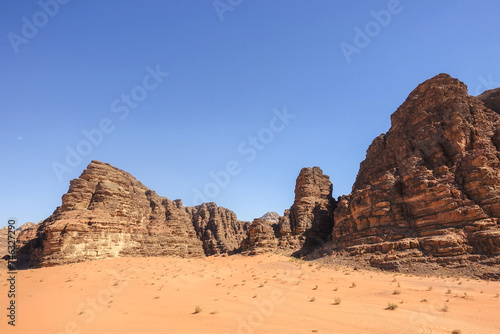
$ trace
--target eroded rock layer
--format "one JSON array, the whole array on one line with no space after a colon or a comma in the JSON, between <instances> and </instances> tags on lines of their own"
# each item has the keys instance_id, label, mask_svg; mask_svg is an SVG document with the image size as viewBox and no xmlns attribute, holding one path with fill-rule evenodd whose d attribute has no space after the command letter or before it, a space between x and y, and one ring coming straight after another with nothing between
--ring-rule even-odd
<instances>
[{"instance_id":1,"label":"eroded rock layer","mask_svg":"<svg viewBox=\"0 0 500 334\"><path fill-rule=\"evenodd\" d=\"M303 168L297 177L295 189L295 199L291 208L286 210L281 218L277 213L269 213L254 221L249 227L249 234L242 248L248 254L258 254L268 252L277 252L290 255L300 256L306 254L316 247L320 246L330 239L333 223L333 211L337 202L332 198L332 185L328 176L323 174L322 170L318 167Z\"/></svg>"},{"instance_id":2,"label":"eroded rock layer","mask_svg":"<svg viewBox=\"0 0 500 334\"><path fill-rule=\"evenodd\" d=\"M249 225L248 232L248 236L242 245L242 249L245 254L251 255L255 255L265 253L273 252L277 251L278 241L276 237L274 228L273 221L262 219L256 219Z\"/></svg>"},{"instance_id":3,"label":"eroded rock layer","mask_svg":"<svg viewBox=\"0 0 500 334\"><path fill-rule=\"evenodd\" d=\"M359 253L370 252L388 252L402 250L413 250L422 254L440 258L464 256L471 254L500 255L500 231L499 227L500 209L500 116L495 108L498 104L498 94L493 91L478 97L469 96L465 84L445 74L440 74L418 86L391 117L392 124L390 130L376 138L367 150L366 158L362 163L351 195L341 197L334 214L335 225L332 235L335 247Z\"/></svg>"},{"instance_id":4,"label":"eroded rock layer","mask_svg":"<svg viewBox=\"0 0 500 334\"><path fill-rule=\"evenodd\" d=\"M303 168L296 180L295 195L295 200L289 211L289 216L281 221L280 230L283 235L302 235L316 242L324 241L328 238L333 226L333 213L336 203L332 196L332 184L327 175L323 174L322 170L317 166L312 168Z\"/></svg>"},{"instance_id":5,"label":"eroded rock layer","mask_svg":"<svg viewBox=\"0 0 500 334\"><path fill-rule=\"evenodd\" d=\"M219 207L213 203L208 203L194 207L184 207L180 200L172 201L158 195L138 181L133 176L108 164L96 161L92 161L79 178L72 180L68 193L63 196L61 206L56 209L54 213L37 227L36 232L28 229L18 237L22 240L18 254L24 255L30 254L29 264L45 266L120 256L164 256L197 257L236 250L246 236L245 230L248 223L240 222L232 211Z\"/></svg>"}]
</instances>

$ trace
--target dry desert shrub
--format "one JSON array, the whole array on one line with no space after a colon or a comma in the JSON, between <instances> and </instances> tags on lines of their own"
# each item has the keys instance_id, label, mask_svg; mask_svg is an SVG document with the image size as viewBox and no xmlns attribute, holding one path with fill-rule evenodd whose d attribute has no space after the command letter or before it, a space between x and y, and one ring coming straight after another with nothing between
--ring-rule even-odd
<instances>
[{"instance_id":1,"label":"dry desert shrub","mask_svg":"<svg viewBox=\"0 0 500 334\"><path fill-rule=\"evenodd\" d=\"M388 305L387 309L390 310L394 310L398 308L398 305L393 303L388 303Z\"/></svg>"}]
</instances>

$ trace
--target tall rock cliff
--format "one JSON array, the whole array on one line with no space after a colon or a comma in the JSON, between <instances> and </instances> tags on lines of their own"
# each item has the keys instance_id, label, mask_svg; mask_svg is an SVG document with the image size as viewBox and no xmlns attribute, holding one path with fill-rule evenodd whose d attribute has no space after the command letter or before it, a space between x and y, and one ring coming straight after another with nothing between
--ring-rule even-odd
<instances>
[{"instance_id":1,"label":"tall rock cliff","mask_svg":"<svg viewBox=\"0 0 500 334\"><path fill-rule=\"evenodd\" d=\"M318 246L329 240L333 225L333 211L336 206L336 202L332 197L332 184L327 175L323 174L322 170L318 167L312 168L303 168L297 177L295 189L295 199L293 204L289 210L285 210L284 216L280 218L278 226L278 235L280 238L280 245L284 247L296 248L306 246L306 248Z\"/></svg>"},{"instance_id":2,"label":"tall rock cliff","mask_svg":"<svg viewBox=\"0 0 500 334\"><path fill-rule=\"evenodd\" d=\"M332 197L332 185L328 176L323 174L322 170L318 167L303 168L297 177L295 189L295 199L291 208L286 210L281 218L277 213L269 213L253 221L248 230L248 237L242 245L242 250L250 255L268 252L279 252L284 254L300 256L307 254L330 239L333 225L333 212L337 203Z\"/></svg>"},{"instance_id":3,"label":"tall rock cliff","mask_svg":"<svg viewBox=\"0 0 500 334\"><path fill-rule=\"evenodd\" d=\"M499 227L500 209L500 123L498 90L488 92L478 97L469 96L465 84L445 74L441 74L419 85L391 117L392 124L390 130L376 138L367 150L366 158L362 163L351 194L342 197L334 214L335 225L331 236L337 249L346 249L356 252L387 252L412 249L434 257L467 257L471 254L500 255L500 231Z\"/></svg>"},{"instance_id":4,"label":"tall rock cliff","mask_svg":"<svg viewBox=\"0 0 500 334\"><path fill-rule=\"evenodd\" d=\"M108 164L96 161L92 161L79 178L72 180L68 193L63 196L61 206L57 208L53 214L39 225L35 231L28 229L19 235L20 247L18 253L26 257L31 265L47 266L88 260L121 256L164 256L197 257L236 250L246 235L245 230L248 224L237 220L236 215L230 210L218 207L213 202L194 207L184 207L180 200L172 201L158 195L138 181L133 176Z\"/></svg>"}]
</instances>

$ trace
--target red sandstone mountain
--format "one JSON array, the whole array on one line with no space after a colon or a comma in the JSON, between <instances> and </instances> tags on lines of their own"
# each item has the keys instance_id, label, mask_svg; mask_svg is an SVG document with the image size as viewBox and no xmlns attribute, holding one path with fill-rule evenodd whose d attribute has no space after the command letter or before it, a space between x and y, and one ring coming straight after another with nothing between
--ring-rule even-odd
<instances>
[{"instance_id":1,"label":"red sandstone mountain","mask_svg":"<svg viewBox=\"0 0 500 334\"><path fill-rule=\"evenodd\" d=\"M45 266L103 258L122 256L161 256L196 257L220 253L232 252L239 248L242 240L246 237L247 223L238 221L234 212L218 206L214 203L207 203L194 207L184 207L179 199L174 201L159 196L146 187L129 174L110 165L93 160L79 178L72 180L68 193L63 196L61 206L57 208L53 214L39 225L36 231L29 229L19 235L18 241L20 249L19 254L32 265Z\"/></svg>"},{"instance_id":2,"label":"red sandstone mountain","mask_svg":"<svg viewBox=\"0 0 500 334\"><path fill-rule=\"evenodd\" d=\"M264 216L250 224L238 221L234 213L213 203L207 203L194 207L184 207L179 199L174 201L159 196L127 173L104 163L93 161L78 179L73 180L61 206L41 224L27 229L19 235L19 257L35 265L51 265L126 255L137 256L168 256L195 257L241 250L248 254L278 251L303 255L322 245L321 254L328 249L367 259L373 265L393 269L404 263L426 262L453 263L463 266L473 263L500 265L500 89L490 90L477 97L469 96L463 83L445 74L441 74L419 85L391 117L392 124L390 130L376 138L368 149L366 158L362 163L351 194L341 197L337 203L332 197L332 183L319 167L302 169L297 179L294 203L276 223L277 214ZM499 271L491 277L500 277Z\"/></svg>"},{"instance_id":3,"label":"red sandstone mountain","mask_svg":"<svg viewBox=\"0 0 500 334\"><path fill-rule=\"evenodd\" d=\"M392 125L388 132L377 137L368 149L366 158L362 163L351 194L341 198L335 213L335 224L332 235L336 249L347 249L354 253L404 251L404 255L423 255L442 258L441 261L447 261L449 257L465 259L477 259L480 255L493 256L500 255L500 139L500 115L489 107L498 106L498 94L484 94L478 97L469 96L465 84L445 74L440 74L418 86L391 117Z\"/></svg>"}]
</instances>

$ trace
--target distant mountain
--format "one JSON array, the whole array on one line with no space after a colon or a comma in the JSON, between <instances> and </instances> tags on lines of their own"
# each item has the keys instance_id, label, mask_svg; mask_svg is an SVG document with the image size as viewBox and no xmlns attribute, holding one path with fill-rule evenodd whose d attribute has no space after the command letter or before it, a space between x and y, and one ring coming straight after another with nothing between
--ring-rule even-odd
<instances>
[{"instance_id":1,"label":"distant mountain","mask_svg":"<svg viewBox=\"0 0 500 334\"><path fill-rule=\"evenodd\" d=\"M269 221L273 223L278 223L279 221L280 216L278 213L274 212L268 212L261 217L258 219L265 220Z\"/></svg>"}]
</instances>

